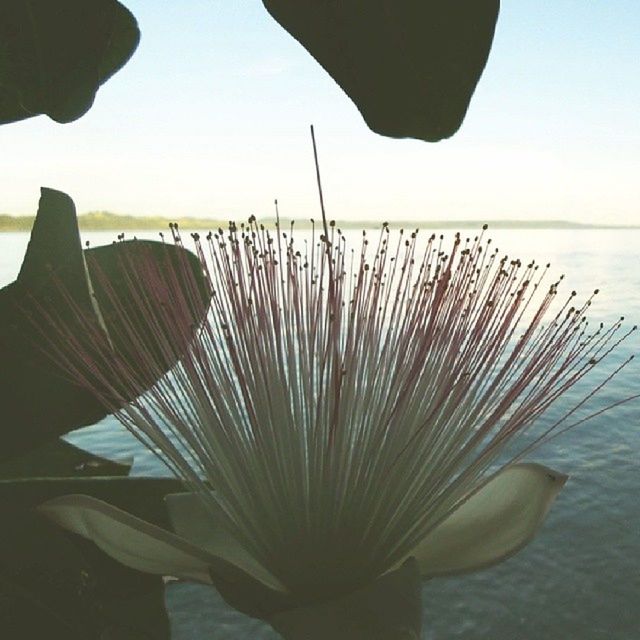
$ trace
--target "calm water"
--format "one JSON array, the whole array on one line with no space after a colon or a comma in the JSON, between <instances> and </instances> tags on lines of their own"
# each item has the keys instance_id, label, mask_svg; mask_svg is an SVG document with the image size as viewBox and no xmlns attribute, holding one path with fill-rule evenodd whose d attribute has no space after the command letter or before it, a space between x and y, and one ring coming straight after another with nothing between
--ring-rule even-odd
<instances>
[{"instance_id":1,"label":"calm water","mask_svg":"<svg viewBox=\"0 0 640 640\"><path fill-rule=\"evenodd\" d=\"M531 458L571 475L537 538L517 556L490 570L465 577L433 580L424 585L425 639L508 640L633 640L640 637L640 403L631 403L595 419L537 451ZM497 246L515 257L551 262L553 275L566 274L566 292L575 289L586 297L596 286L602 289L589 316L595 321L609 322L624 314L631 324L640 323L640 232L636 231L498 231L491 233ZM168 597L176 640L210 639L276 639L276 635L265 626L230 610L211 589L189 585L170 586ZM71 441L100 454L116 457L134 453L136 474L163 474L156 460L109 418L99 424L72 434ZM28 238L25 234L0 234L0 287L15 279ZM596 409L615 398L640 392L640 362L633 362L592 407ZM623 360L629 353L640 353L640 340L635 336L621 348L616 360ZM86 234L94 246L111 241L113 233ZM565 397L568 406L576 397Z\"/></svg>"}]
</instances>

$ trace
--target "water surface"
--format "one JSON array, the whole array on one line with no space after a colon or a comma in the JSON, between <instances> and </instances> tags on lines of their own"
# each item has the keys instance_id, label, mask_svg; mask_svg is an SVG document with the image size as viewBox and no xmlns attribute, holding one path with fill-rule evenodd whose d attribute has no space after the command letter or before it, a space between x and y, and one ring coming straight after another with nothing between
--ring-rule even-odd
<instances>
[{"instance_id":1,"label":"water surface","mask_svg":"<svg viewBox=\"0 0 640 640\"><path fill-rule=\"evenodd\" d=\"M640 403L632 403L598 417L535 452L530 458L571 475L537 538L522 552L495 568L470 576L429 581L424 587L425 640L633 640L640 637ZM598 287L600 291L589 315L593 322L611 322L624 314L632 325L640 320L640 230L572 230L508 230L491 233L496 245L513 257L550 262L552 275L566 274L565 292L574 289L585 298ZM175 640L248 638L273 639L277 637L270 629L233 611L210 589L189 585L175 585L167 589ZM99 454L115 457L135 454L134 474L165 474L152 454L144 449L110 417L96 425L74 433L68 439ZM27 234L0 234L0 287L16 278L28 238ZM640 369L635 360L592 405L594 411L616 398L640 392ZM617 362L640 350L640 341L635 336L621 347ZM85 234L94 246L113 240L114 233L104 232ZM568 405L579 398L575 389L564 400ZM156 237L148 232L139 236Z\"/></svg>"}]
</instances>

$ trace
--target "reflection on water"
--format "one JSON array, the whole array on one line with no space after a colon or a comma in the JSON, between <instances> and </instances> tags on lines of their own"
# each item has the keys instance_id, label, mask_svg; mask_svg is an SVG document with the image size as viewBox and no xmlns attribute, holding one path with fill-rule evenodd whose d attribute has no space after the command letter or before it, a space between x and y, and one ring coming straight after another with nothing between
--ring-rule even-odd
<instances>
[{"instance_id":1,"label":"reflection on water","mask_svg":"<svg viewBox=\"0 0 640 640\"><path fill-rule=\"evenodd\" d=\"M431 581L424 586L425 638L431 640L462 638L470 640L634 640L640 628L640 403L632 403L598 417L536 452L531 458L571 475L539 536L521 553L496 568L469 576ZM585 299L596 287L601 289L589 315L593 322L611 322L624 314L632 325L640 320L640 231L507 230L491 232L495 245L513 257L551 263L550 278L566 273L565 291L575 290ZM173 585L168 594L176 640L250 638L277 638L267 627L231 610L211 590L191 585ZM136 455L135 474L164 474L158 461L109 417L97 425L75 433L69 438L85 448L114 457ZM15 279L28 238L27 234L0 234L0 287ZM595 409L622 395L640 392L640 365L634 361L607 391L597 398ZM640 351L640 342L636 336L623 345L619 359ZM114 233L86 233L93 246L112 241ZM580 392L577 388L563 402L576 402ZM141 233L139 237L158 237L152 233ZM358 243L358 233L347 235Z\"/></svg>"}]
</instances>

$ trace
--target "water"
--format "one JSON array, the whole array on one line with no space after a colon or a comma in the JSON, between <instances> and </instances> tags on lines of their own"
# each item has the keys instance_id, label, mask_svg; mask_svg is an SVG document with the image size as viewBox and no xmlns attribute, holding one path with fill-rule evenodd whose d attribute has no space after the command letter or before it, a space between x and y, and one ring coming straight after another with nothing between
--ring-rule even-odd
<instances>
[{"instance_id":1,"label":"water","mask_svg":"<svg viewBox=\"0 0 640 640\"><path fill-rule=\"evenodd\" d=\"M425 640L463 639L468 640L634 640L640 633L640 403L631 403L595 419L534 453L530 458L571 475L538 536L526 549L502 564L474 575L429 581L424 587ZM493 231L494 243L514 257L551 262L553 275L566 274L566 291L574 289L586 298L596 286L601 289L589 317L595 322L610 322L625 314L631 324L640 321L640 231L519 231ZM167 600L171 614L175 640L250 638L272 640L277 637L267 626L243 616L227 607L212 589L180 583L168 588ZM99 424L71 434L71 441L100 454L117 457L135 454L134 474L164 474L156 459L109 418ZM27 234L0 234L0 287L15 279L28 239ZM599 399L600 407L620 395L640 392L640 365L634 361ZM617 359L640 352L640 340L635 336L623 345ZM93 245L110 242L114 233L85 234ZM563 400L568 404L577 398L575 391Z\"/></svg>"}]
</instances>

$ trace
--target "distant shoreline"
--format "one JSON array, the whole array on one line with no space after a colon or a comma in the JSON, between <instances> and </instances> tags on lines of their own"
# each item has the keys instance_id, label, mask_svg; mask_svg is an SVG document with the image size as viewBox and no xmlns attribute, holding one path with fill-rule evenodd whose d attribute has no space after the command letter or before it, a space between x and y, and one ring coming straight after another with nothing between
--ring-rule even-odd
<instances>
[{"instance_id":1,"label":"distant shoreline","mask_svg":"<svg viewBox=\"0 0 640 640\"><path fill-rule=\"evenodd\" d=\"M135 230L139 231L148 230L167 231L170 222L177 222L183 229L200 231L227 227L229 221L191 217L181 217L174 219L151 216L135 216L114 214L109 212L91 212L78 216L79 227L83 231L111 231L118 232ZM389 228L424 229L479 229L485 222L492 229L601 230L607 229L622 230L640 229L640 225L609 225L585 224L562 220L406 220L395 221L389 220ZM34 216L16 216L0 214L0 232L30 232L34 220ZM372 220L345 220L336 222L336 226L342 229L364 229L379 228L383 221ZM312 227L309 219L295 220L295 228L307 229ZM269 227L275 227L275 218L261 218L259 222ZM285 228L290 226L292 220L282 218L280 227ZM318 226L319 220L314 222Z\"/></svg>"}]
</instances>

